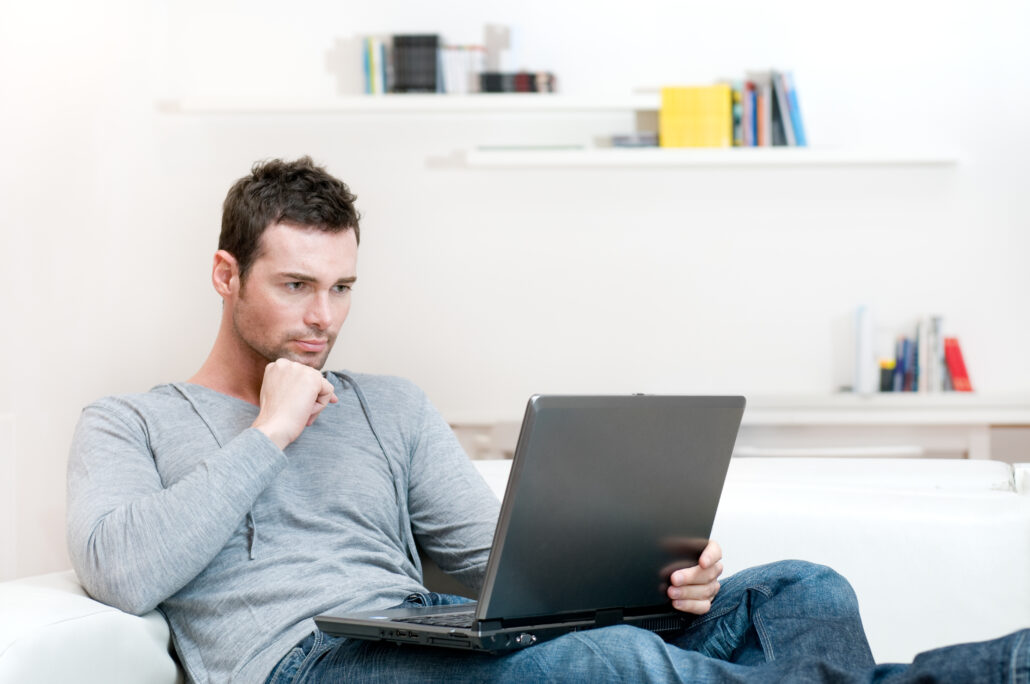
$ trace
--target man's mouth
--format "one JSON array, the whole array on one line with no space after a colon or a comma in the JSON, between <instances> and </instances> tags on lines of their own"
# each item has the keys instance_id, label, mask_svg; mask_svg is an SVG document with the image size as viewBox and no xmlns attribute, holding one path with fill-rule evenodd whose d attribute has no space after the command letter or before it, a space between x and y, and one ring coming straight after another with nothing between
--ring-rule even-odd
<instances>
[{"instance_id":1,"label":"man's mouth","mask_svg":"<svg viewBox=\"0 0 1030 684\"><path fill-rule=\"evenodd\" d=\"M313 339L302 339L293 341L303 352L316 353L324 351L326 349L328 342L327 340Z\"/></svg>"}]
</instances>

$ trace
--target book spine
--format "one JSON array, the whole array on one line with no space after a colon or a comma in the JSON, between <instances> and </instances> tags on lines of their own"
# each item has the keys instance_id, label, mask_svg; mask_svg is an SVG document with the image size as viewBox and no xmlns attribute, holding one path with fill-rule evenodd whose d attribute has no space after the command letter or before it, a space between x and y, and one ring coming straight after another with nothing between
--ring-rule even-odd
<instances>
[{"instance_id":1,"label":"book spine","mask_svg":"<svg viewBox=\"0 0 1030 684\"><path fill-rule=\"evenodd\" d=\"M372 79L371 38L366 37L364 41L362 55L363 53L363 62L364 90L365 94L372 94Z\"/></svg>"},{"instance_id":2,"label":"book spine","mask_svg":"<svg viewBox=\"0 0 1030 684\"><path fill-rule=\"evenodd\" d=\"M917 325L917 360L918 368L916 377L917 387L917 391L925 393L929 391L930 387L929 379L932 372L930 369L931 365L928 322L921 319Z\"/></svg>"},{"instance_id":3,"label":"book spine","mask_svg":"<svg viewBox=\"0 0 1030 684\"><path fill-rule=\"evenodd\" d=\"M957 338L951 337L945 339L944 347L945 351L945 357L954 390L962 392L972 392L973 390L959 342Z\"/></svg>"},{"instance_id":4,"label":"book spine","mask_svg":"<svg viewBox=\"0 0 1030 684\"><path fill-rule=\"evenodd\" d=\"M904 382L903 391L915 391L916 387L916 346L913 340L906 337L904 341Z\"/></svg>"},{"instance_id":5,"label":"book spine","mask_svg":"<svg viewBox=\"0 0 1030 684\"><path fill-rule=\"evenodd\" d=\"M371 77L371 92L374 94L383 94L381 58L382 59L381 41L377 38L371 38L369 46Z\"/></svg>"},{"instance_id":6,"label":"book spine","mask_svg":"<svg viewBox=\"0 0 1030 684\"><path fill-rule=\"evenodd\" d=\"M793 72L787 71L784 74L788 100L790 109L791 121L794 131L797 146L807 146L807 140L803 123L793 76Z\"/></svg>"},{"instance_id":7,"label":"book spine","mask_svg":"<svg viewBox=\"0 0 1030 684\"><path fill-rule=\"evenodd\" d=\"M742 111L742 145L746 147L754 146L753 129L753 87L750 83L745 81L742 85L741 99Z\"/></svg>"},{"instance_id":8,"label":"book spine","mask_svg":"<svg viewBox=\"0 0 1030 684\"><path fill-rule=\"evenodd\" d=\"M795 146L797 145L790 114L789 104L783 75L774 70L771 74L771 79L779 117L779 124L782 128L784 140L784 144L788 146Z\"/></svg>"},{"instance_id":9,"label":"book spine","mask_svg":"<svg viewBox=\"0 0 1030 684\"><path fill-rule=\"evenodd\" d=\"M895 363L893 376L892 391L896 392L900 392L904 391L904 383L905 369L904 365L905 359L905 338L899 337L896 342L895 347Z\"/></svg>"}]
</instances>

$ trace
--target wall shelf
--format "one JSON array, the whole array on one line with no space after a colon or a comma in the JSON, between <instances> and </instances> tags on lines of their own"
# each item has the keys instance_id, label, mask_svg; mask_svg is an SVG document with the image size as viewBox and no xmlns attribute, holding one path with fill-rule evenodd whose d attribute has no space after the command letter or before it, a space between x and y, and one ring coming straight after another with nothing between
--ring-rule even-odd
<instances>
[{"instance_id":1,"label":"wall shelf","mask_svg":"<svg viewBox=\"0 0 1030 684\"><path fill-rule=\"evenodd\" d=\"M916 457L920 456L982 459L992 457L992 441L998 428L1030 434L1030 395L984 396L974 393L949 393L935 394L908 393L813 395L756 396L748 398L735 453L749 456ZM519 425L514 414L502 418L480 415L449 415L448 419L470 453L490 458L510 456L517 440Z\"/></svg>"},{"instance_id":2,"label":"wall shelf","mask_svg":"<svg viewBox=\"0 0 1030 684\"><path fill-rule=\"evenodd\" d=\"M767 148L693 148L689 149L641 148L535 149L528 147L524 149L478 149L465 152L465 162L469 167L482 168L598 167L677 167L710 166L752 167L767 166L948 166L957 164L958 155L952 151L850 148L791 148L787 147Z\"/></svg>"},{"instance_id":3,"label":"wall shelf","mask_svg":"<svg viewBox=\"0 0 1030 684\"><path fill-rule=\"evenodd\" d=\"M658 111L660 98L655 94L620 96L580 96L538 93L482 93L467 95L423 94L397 94L341 96L320 98L218 97L188 97L158 102L158 109L168 113L193 114L310 114L335 113L339 114L392 113L402 114L507 112L512 113L557 112L609 112Z\"/></svg>"},{"instance_id":4,"label":"wall shelf","mask_svg":"<svg viewBox=\"0 0 1030 684\"><path fill-rule=\"evenodd\" d=\"M958 163L958 153L949 149L861 148L703 148L681 149L645 148L559 148L526 146L507 148L481 148L458 153L454 161L471 168L618 168L637 167L641 168L803 166L949 166ZM661 100L657 92L623 96L584 96L537 93L481 93L466 95L427 94L396 94L323 97L189 97L159 101L156 106L165 113L192 115L254 114L265 115L461 114L612 113L657 112Z\"/></svg>"}]
</instances>

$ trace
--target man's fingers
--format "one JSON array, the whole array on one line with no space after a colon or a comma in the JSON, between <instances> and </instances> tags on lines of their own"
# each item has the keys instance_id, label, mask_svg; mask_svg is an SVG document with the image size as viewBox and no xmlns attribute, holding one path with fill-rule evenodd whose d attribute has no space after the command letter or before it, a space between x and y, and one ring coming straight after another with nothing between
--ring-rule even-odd
<instances>
[{"instance_id":1,"label":"man's fingers","mask_svg":"<svg viewBox=\"0 0 1030 684\"><path fill-rule=\"evenodd\" d=\"M677 600L711 600L718 594L721 584L717 581L713 581L706 584L695 584L684 586L678 586L670 587L667 592L670 599Z\"/></svg>"},{"instance_id":2,"label":"man's fingers","mask_svg":"<svg viewBox=\"0 0 1030 684\"><path fill-rule=\"evenodd\" d=\"M309 427L314 423L316 418L329 403L336 403L338 400L334 393L330 392L331 393L320 393L317 397L311 413L305 425Z\"/></svg>"},{"instance_id":3,"label":"man's fingers","mask_svg":"<svg viewBox=\"0 0 1030 684\"><path fill-rule=\"evenodd\" d=\"M335 389L329 381L323 378L321 388L316 400L320 404L324 406L330 403L336 403L338 400L335 394Z\"/></svg>"},{"instance_id":4,"label":"man's fingers","mask_svg":"<svg viewBox=\"0 0 1030 684\"><path fill-rule=\"evenodd\" d=\"M708 544L702 553L699 560L699 565L704 568L708 568L722 560L722 551L720 546L715 540L710 540Z\"/></svg>"},{"instance_id":5,"label":"man's fingers","mask_svg":"<svg viewBox=\"0 0 1030 684\"><path fill-rule=\"evenodd\" d=\"M689 568L684 568L673 573L670 579L670 583L674 586L695 585L704 585L718 578L723 571L723 566L721 562L718 562L713 565L706 568L700 566L700 565Z\"/></svg>"}]
</instances>

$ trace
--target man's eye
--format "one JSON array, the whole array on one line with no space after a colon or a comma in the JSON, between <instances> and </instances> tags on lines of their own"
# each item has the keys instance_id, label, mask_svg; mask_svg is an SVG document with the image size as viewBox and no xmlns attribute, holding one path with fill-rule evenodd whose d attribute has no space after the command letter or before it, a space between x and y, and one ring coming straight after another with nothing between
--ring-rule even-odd
<instances>
[{"instance_id":1,"label":"man's eye","mask_svg":"<svg viewBox=\"0 0 1030 684\"><path fill-rule=\"evenodd\" d=\"M334 291L341 294L347 292L351 290L351 286L344 284L340 284L333 287Z\"/></svg>"},{"instance_id":2,"label":"man's eye","mask_svg":"<svg viewBox=\"0 0 1030 684\"><path fill-rule=\"evenodd\" d=\"M288 282L284 284L288 291L298 291L303 287L304 283L300 282Z\"/></svg>"}]
</instances>

